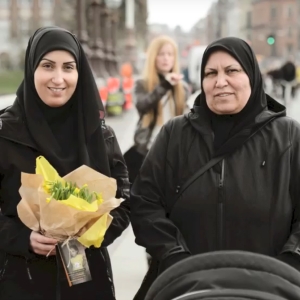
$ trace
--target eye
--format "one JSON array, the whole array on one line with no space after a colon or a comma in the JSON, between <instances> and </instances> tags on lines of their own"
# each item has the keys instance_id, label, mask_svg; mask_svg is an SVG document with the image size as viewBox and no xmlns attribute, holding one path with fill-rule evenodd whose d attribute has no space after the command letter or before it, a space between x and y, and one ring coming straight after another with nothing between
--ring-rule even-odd
<instances>
[{"instance_id":1,"label":"eye","mask_svg":"<svg viewBox=\"0 0 300 300\"><path fill-rule=\"evenodd\" d=\"M209 72L205 72L204 76L205 74L205 77L208 77L216 74L216 72L215 71L211 71Z\"/></svg>"},{"instance_id":2,"label":"eye","mask_svg":"<svg viewBox=\"0 0 300 300\"><path fill-rule=\"evenodd\" d=\"M65 65L64 69L65 68L67 70L73 70L75 67L72 65Z\"/></svg>"},{"instance_id":3,"label":"eye","mask_svg":"<svg viewBox=\"0 0 300 300\"><path fill-rule=\"evenodd\" d=\"M43 64L42 67L46 69L51 69L52 67L53 66L49 63L45 63L47 64Z\"/></svg>"},{"instance_id":4,"label":"eye","mask_svg":"<svg viewBox=\"0 0 300 300\"><path fill-rule=\"evenodd\" d=\"M228 68L227 73L230 74L235 73L240 71L237 69L229 69Z\"/></svg>"}]
</instances>

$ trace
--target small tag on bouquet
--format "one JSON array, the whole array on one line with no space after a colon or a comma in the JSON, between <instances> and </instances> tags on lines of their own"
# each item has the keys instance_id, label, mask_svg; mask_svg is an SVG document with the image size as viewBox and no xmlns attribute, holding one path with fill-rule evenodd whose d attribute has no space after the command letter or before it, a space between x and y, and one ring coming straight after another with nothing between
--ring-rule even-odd
<instances>
[{"instance_id":1,"label":"small tag on bouquet","mask_svg":"<svg viewBox=\"0 0 300 300\"><path fill-rule=\"evenodd\" d=\"M86 259L85 247L75 239L73 240L69 240L57 244L59 252L70 288L71 286L90 281L92 280L87 258Z\"/></svg>"}]
</instances>

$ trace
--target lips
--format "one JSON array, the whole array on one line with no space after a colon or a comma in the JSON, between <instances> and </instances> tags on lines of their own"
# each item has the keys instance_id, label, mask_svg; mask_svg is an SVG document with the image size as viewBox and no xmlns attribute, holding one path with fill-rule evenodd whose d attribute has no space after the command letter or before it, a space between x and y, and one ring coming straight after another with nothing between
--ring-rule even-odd
<instances>
[{"instance_id":1,"label":"lips","mask_svg":"<svg viewBox=\"0 0 300 300\"><path fill-rule=\"evenodd\" d=\"M65 90L65 88L58 88L48 87L48 89L52 91L58 93L56 92L61 92Z\"/></svg>"},{"instance_id":2,"label":"lips","mask_svg":"<svg viewBox=\"0 0 300 300\"><path fill-rule=\"evenodd\" d=\"M226 97L232 95L232 93L218 93L220 94L216 94L215 97Z\"/></svg>"}]
</instances>

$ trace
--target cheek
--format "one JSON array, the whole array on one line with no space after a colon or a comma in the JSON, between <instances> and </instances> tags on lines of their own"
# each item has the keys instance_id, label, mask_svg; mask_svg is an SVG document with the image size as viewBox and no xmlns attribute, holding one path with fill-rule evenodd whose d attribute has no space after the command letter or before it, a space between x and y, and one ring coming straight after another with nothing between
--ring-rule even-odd
<instances>
[{"instance_id":1,"label":"cheek","mask_svg":"<svg viewBox=\"0 0 300 300\"><path fill-rule=\"evenodd\" d=\"M73 73L75 74L70 74L70 76L66 79L68 80L66 80L70 88L72 88L74 91L77 85L78 79L78 73Z\"/></svg>"},{"instance_id":2,"label":"cheek","mask_svg":"<svg viewBox=\"0 0 300 300\"><path fill-rule=\"evenodd\" d=\"M43 73L45 72L40 72L38 69L34 74L34 84L37 91L37 92L41 91L43 87L46 84L47 80L47 76Z\"/></svg>"},{"instance_id":3,"label":"cheek","mask_svg":"<svg viewBox=\"0 0 300 300\"><path fill-rule=\"evenodd\" d=\"M244 81L240 82L236 89L237 89L241 98L240 100L244 101L242 102L246 102L248 101L251 94L251 87L249 82L245 82Z\"/></svg>"},{"instance_id":4,"label":"cheek","mask_svg":"<svg viewBox=\"0 0 300 300\"><path fill-rule=\"evenodd\" d=\"M203 90L204 93L207 99L211 97L213 89L212 84L212 82L208 80L204 79L202 84Z\"/></svg>"}]
</instances>

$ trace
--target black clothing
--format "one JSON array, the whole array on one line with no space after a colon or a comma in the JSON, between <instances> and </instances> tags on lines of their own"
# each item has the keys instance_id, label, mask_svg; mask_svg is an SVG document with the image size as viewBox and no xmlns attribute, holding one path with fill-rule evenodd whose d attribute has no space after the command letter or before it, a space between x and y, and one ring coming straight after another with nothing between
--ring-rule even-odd
<instances>
[{"instance_id":1,"label":"black clothing","mask_svg":"<svg viewBox=\"0 0 300 300\"><path fill-rule=\"evenodd\" d=\"M296 76L296 68L295 64L289 61L288 61L281 67L282 79L286 81L290 82L294 80L295 80Z\"/></svg>"},{"instance_id":2,"label":"black clothing","mask_svg":"<svg viewBox=\"0 0 300 300\"><path fill-rule=\"evenodd\" d=\"M151 149L132 188L131 201L132 224L138 244L145 247L154 260L161 261L174 251L198 254L218 250L244 250L276 257L284 253L289 257L295 252L296 258L289 261L300 271L300 259L297 253L299 244L300 216L299 202L300 190L297 180L300 167L300 127L298 123L286 117L284 107L269 97L269 107L256 118L255 128L259 131L241 145L225 158L218 167L210 169L191 185L176 202L176 187L181 185L201 167L213 157L213 134L205 116L206 111L199 107L195 107L195 112L187 116L176 118L165 125Z\"/></svg>"},{"instance_id":3,"label":"black clothing","mask_svg":"<svg viewBox=\"0 0 300 300\"><path fill-rule=\"evenodd\" d=\"M202 81L206 62L212 52L222 49L226 51L239 61L249 78L251 86L251 95L244 109L238 114L231 117L226 116L218 123L207 105L204 93L198 95L191 113L185 116L176 118L167 123L162 129L146 158L131 191L131 204L132 224L137 244L143 246L152 257L152 265L135 299L140 300L144 298L151 281L158 275L159 266L168 257L177 253L188 253L192 255L221 250L240 250L262 254L284 260L300 271L300 204L300 186L297 181L300 174L300 125L295 121L286 117L286 108L264 93L262 79L255 56L248 44L238 38L224 38L209 45L203 57L201 68ZM224 159L206 172L180 194L180 189L186 181L213 158L225 155ZM222 131L221 125L228 128ZM223 141L223 135L228 135Z\"/></svg>"},{"instance_id":4,"label":"black clothing","mask_svg":"<svg viewBox=\"0 0 300 300\"><path fill-rule=\"evenodd\" d=\"M72 34L55 26L38 30L30 40L26 55L25 78L17 93L17 98L12 107L8 108L0 117L0 205L1 209L0 220L0 300L17 299L24 300L57 299L61 300L85 298L111 300L115 299L110 261L106 247L119 237L129 224L129 189L128 172L113 130L105 125L103 107L90 69L80 45ZM93 281L69 288L67 284L59 256L47 258L33 253L30 249L30 237L31 231L18 219L17 206L20 200L19 190L21 183L21 172L30 173L35 173L36 157L43 155L57 170L62 177L84 163L99 172L116 179L118 188L116 197L125 199L121 206L112 211L113 221L106 234L100 249L91 248L86 250ZM76 90L70 101L60 108L49 108L39 98L34 87L32 66L36 64L37 59L32 59L31 55L41 57L46 53L37 53L33 48L44 44L45 51L60 50L65 50L74 54L79 53L77 67L79 76ZM55 36L62 43L58 45L52 42ZM70 50L75 44L77 49ZM51 42L46 38L51 36Z\"/></svg>"}]
</instances>

